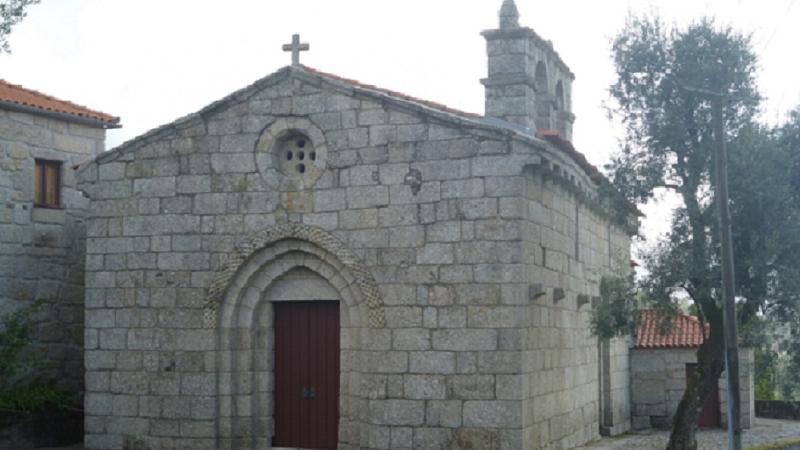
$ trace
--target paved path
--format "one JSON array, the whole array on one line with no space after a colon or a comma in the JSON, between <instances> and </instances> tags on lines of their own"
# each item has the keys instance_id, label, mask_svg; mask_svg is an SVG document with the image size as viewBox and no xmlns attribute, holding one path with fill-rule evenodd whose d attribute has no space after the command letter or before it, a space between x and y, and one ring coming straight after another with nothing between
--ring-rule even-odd
<instances>
[{"instance_id":1,"label":"paved path","mask_svg":"<svg viewBox=\"0 0 800 450\"><path fill-rule=\"evenodd\" d=\"M668 439L668 431L645 430L614 438L604 438L582 447L573 450L635 450L665 449ZM760 445L784 441L792 439L800 439L800 421L787 421L757 418L755 422L756 426L749 430L744 430L743 443L745 449ZM723 450L727 448L727 435L725 430L703 430L698 433L699 450ZM83 445L69 446L56 449L39 449L42 450L83 450Z\"/></svg>"},{"instance_id":2,"label":"paved path","mask_svg":"<svg viewBox=\"0 0 800 450\"><path fill-rule=\"evenodd\" d=\"M757 418L754 427L748 430L744 430L743 437L743 445L745 449L765 444L774 443L794 439L800 439L800 421L788 421ZM662 431L647 430L613 438L604 438L574 450L589 450L665 449L668 441L669 431ZM727 431L719 428L714 430L701 430L698 434L698 450L723 450L727 448Z\"/></svg>"}]
</instances>

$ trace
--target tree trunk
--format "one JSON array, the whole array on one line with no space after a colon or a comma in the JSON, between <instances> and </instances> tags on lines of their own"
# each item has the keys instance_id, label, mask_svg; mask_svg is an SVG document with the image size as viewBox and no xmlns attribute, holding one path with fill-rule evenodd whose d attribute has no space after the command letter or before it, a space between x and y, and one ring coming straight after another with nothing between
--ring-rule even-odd
<instances>
[{"instance_id":1,"label":"tree trunk","mask_svg":"<svg viewBox=\"0 0 800 450\"><path fill-rule=\"evenodd\" d=\"M697 351L697 369L692 377L688 380L686 389L673 419L673 425L667 450L697 450L696 436L697 422L700 411L706 399L718 386L718 381L724 369L724 339L722 315L721 309L714 307L707 316L710 327L710 335Z\"/></svg>"}]
</instances>

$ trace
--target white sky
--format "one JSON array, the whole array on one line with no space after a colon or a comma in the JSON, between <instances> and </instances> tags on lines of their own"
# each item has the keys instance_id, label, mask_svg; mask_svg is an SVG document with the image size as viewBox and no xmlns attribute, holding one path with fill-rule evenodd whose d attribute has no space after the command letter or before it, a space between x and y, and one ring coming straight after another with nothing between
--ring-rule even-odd
<instances>
[{"instance_id":1,"label":"white sky","mask_svg":"<svg viewBox=\"0 0 800 450\"><path fill-rule=\"evenodd\" d=\"M290 63L290 57L280 49L297 31L312 50L302 54L301 61L311 67L478 113L483 113L483 89L478 80L486 75L485 43L479 31L496 27L499 0L43 0L11 34L12 55L0 54L0 78L121 117L123 129L108 132L107 148L111 148L150 129L194 111ZM795 0L565 0L555 1L517 0L523 26L529 26L548 39L577 76L573 88L573 108L577 117L574 130L575 146L599 167L618 146L619 131L612 126L603 107L613 76L609 42L624 24L627 13L656 12L670 22L685 24L704 15L715 16L720 23L753 34L754 47L760 58L760 87L767 100L763 119L776 124L800 101L800 66L797 47L800 43L800 7ZM645 206L647 235L652 238L670 226L664 204Z\"/></svg>"}]
</instances>

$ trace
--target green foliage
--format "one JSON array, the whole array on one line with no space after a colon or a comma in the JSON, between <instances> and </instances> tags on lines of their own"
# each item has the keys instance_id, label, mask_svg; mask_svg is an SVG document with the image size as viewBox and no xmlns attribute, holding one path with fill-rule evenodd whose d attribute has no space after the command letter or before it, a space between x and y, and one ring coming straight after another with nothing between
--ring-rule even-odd
<instances>
[{"instance_id":1,"label":"green foliage","mask_svg":"<svg viewBox=\"0 0 800 450\"><path fill-rule=\"evenodd\" d=\"M789 440L784 440L779 442L761 445L754 447L750 447L746 450L789 450L795 448L800 444L800 439L791 439Z\"/></svg>"},{"instance_id":2,"label":"green foliage","mask_svg":"<svg viewBox=\"0 0 800 450\"><path fill-rule=\"evenodd\" d=\"M10 52L10 48L8 42L8 36L11 32L14 25L15 25L24 19L26 15L26 8L34 4L38 4L40 0L0 0L0 53L4 52Z\"/></svg>"},{"instance_id":3,"label":"green foliage","mask_svg":"<svg viewBox=\"0 0 800 450\"><path fill-rule=\"evenodd\" d=\"M756 59L750 48L749 38L728 29L717 29L712 20L706 19L691 25L685 30L667 29L658 18L630 17L624 29L613 42L612 50L618 79L609 91L617 104L616 112L625 127L627 138L626 146L614 158L609 166L615 185L632 200L647 200L652 196L654 188L671 186L697 196L697 188L709 181L712 135L712 111L710 99L686 88L696 88L729 92L731 100L726 107L726 127L733 133L749 122L756 112L760 98L755 87Z\"/></svg>"},{"instance_id":4,"label":"green foliage","mask_svg":"<svg viewBox=\"0 0 800 450\"><path fill-rule=\"evenodd\" d=\"M618 79L610 89L627 134L626 144L607 167L614 186L631 201L647 201L659 188L673 191L682 201L674 216L671 232L643 257L647 274L641 284L644 297L658 305L675 304L680 298L691 300L700 319L720 315L720 273L719 242L713 189L715 178L712 161L714 144L711 97L697 92L695 88L727 94L724 112L729 165L730 205L733 229L736 293L740 303L740 323L745 323L761 313L775 319L789 321L800 319L800 134L800 110L793 112L787 125L773 130L753 122L761 99L755 85L756 58L750 47L750 38L727 28L717 28L712 20L704 19L683 30L665 27L659 19L632 17L612 45Z\"/></svg>"},{"instance_id":5,"label":"green foliage","mask_svg":"<svg viewBox=\"0 0 800 450\"><path fill-rule=\"evenodd\" d=\"M75 409L79 403L79 398L75 393L59 389L51 382L45 382L38 378L35 371L39 366L39 361L29 350L31 339L30 334L32 330L31 316L37 312L41 304L37 302L29 306L18 309L8 314L0 320L0 413L14 415L35 413L47 409Z\"/></svg>"},{"instance_id":6,"label":"green foliage","mask_svg":"<svg viewBox=\"0 0 800 450\"><path fill-rule=\"evenodd\" d=\"M782 348L786 354L786 360L782 372L782 382L780 386L780 392L782 400L795 401L800 401L800 377L797 376L800 371L800 321L791 322L791 332L788 338L784 342Z\"/></svg>"},{"instance_id":7,"label":"green foliage","mask_svg":"<svg viewBox=\"0 0 800 450\"><path fill-rule=\"evenodd\" d=\"M754 383L755 387L755 400L778 400L779 374L779 361L780 357L778 353L771 350L772 349L758 348L755 351L755 360L754 369L755 379Z\"/></svg>"},{"instance_id":8,"label":"green foliage","mask_svg":"<svg viewBox=\"0 0 800 450\"><path fill-rule=\"evenodd\" d=\"M634 202L630 201L626 193L619 190L617 185L604 181L598 186L597 191L599 197L610 214L610 218L612 222L622 227L632 235L636 234L640 231L637 219L640 213Z\"/></svg>"},{"instance_id":9,"label":"green foliage","mask_svg":"<svg viewBox=\"0 0 800 450\"><path fill-rule=\"evenodd\" d=\"M610 339L615 337L631 335L635 331L637 316L637 303L634 285L632 278L612 277L603 277L600 284L601 300L600 304L594 306L590 324L590 328L592 333L602 339Z\"/></svg>"},{"instance_id":10,"label":"green foliage","mask_svg":"<svg viewBox=\"0 0 800 450\"><path fill-rule=\"evenodd\" d=\"M31 384L12 388L0 391L0 412L4 413L19 414L29 414L48 409L74 409L79 403L79 399L76 393L59 389L50 384Z\"/></svg>"},{"instance_id":11,"label":"green foliage","mask_svg":"<svg viewBox=\"0 0 800 450\"><path fill-rule=\"evenodd\" d=\"M791 122L784 127L774 130L754 125L746 127L731 141L729 173L731 192L730 208L733 225L736 289L737 295L746 299L740 314L743 323L751 320L759 310L773 319L790 321L797 316L800 293L800 200L792 185L793 167L799 155L800 146L793 144L793 140L800 141L800 124Z\"/></svg>"},{"instance_id":12,"label":"green foliage","mask_svg":"<svg viewBox=\"0 0 800 450\"><path fill-rule=\"evenodd\" d=\"M786 400L800 399L800 379L795 375L800 372L800 193L798 179L800 156L800 109L790 113L788 123L774 129L754 126L746 128L732 143L730 170L735 263L737 294L747 301L742 304L740 318L746 333L750 324L789 324L789 333L777 334L781 341L775 343L776 333L756 344L762 349L762 365L755 370L758 384L762 375L758 372L763 369L767 378L761 381L766 396L771 388L776 397ZM766 356L767 350L774 355Z\"/></svg>"},{"instance_id":13,"label":"green foliage","mask_svg":"<svg viewBox=\"0 0 800 450\"><path fill-rule=\"evenodd\" d=\"M788 122L779 130L779 138L782 146L789 151L793 153L790 168L790 182L795 200L800 199L800 108L790 113Z\"/></svg>"},{"instance_id":14,"label":"green foliage","mask_svg":"<svg viewBox=\"0 0 800 450\"><path fill-rule=\"evenodd\" d=\"M741 340L745 345L754 349L754 381L757 400L800 400L800 381L796 375L798 373L796 363L799 348L794 348L797 344L796 340L797 336L791 333L791 328L771 317L760 315L750 320L739 328L739 335Z\"/></svg>"},{"instance_id":15,"label":"green foliage","mask_svg":"<svg viewBox=\"0 0 800 450\"><path fill-rule=\"evenodd\" d=\"M30 334L32 327L30 317L39 309L39 302L30 306L18 309L5 316L0 323L0 388L7 388L17 375L31 367L34 363L31 356L26 351L30 343Z\"/></svg>"}]
</instances>

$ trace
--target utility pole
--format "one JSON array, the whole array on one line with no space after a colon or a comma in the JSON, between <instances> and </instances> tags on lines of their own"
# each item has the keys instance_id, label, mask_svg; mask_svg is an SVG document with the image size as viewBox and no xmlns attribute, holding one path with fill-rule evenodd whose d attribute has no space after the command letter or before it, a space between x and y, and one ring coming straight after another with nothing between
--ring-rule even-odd
<instances>
[{"instance_id":1,"label":"utility pole","mask_svg":"<svg viewBox=\"0 0 800 450\"><path fill-rule=\"evenodd\" d=\"M728 98L724 92L715 92L699 88L685 86L685 90L706 95L712 99L715 146L714 158L716 179L715 198L717 204L723 274L722 285L726 375L727 375L727 406L729 450L742 450L741 433L741 411L737 322L735 302L734 265L729 206L727 156L724 131L723 102Z\"/></svg>"},{"instance_id":2,"label":"utility pole","mask_svg":"<svg viewBox=\"0 0 800 450\"><path fill-rule=\"evenodd\" d=\"M718 208L718 215L721 237L723 277L723 314L725 333L725 356L727 380L727 402L729 445L730 450L742 450L741 433L741 417L737 320L735 304L734 267L729 206L728 185L727 157L724 130L723 109L724 94L718 93L712 96L714 121L716 182L715 196Z\"/></svg>"}]
</instances>

